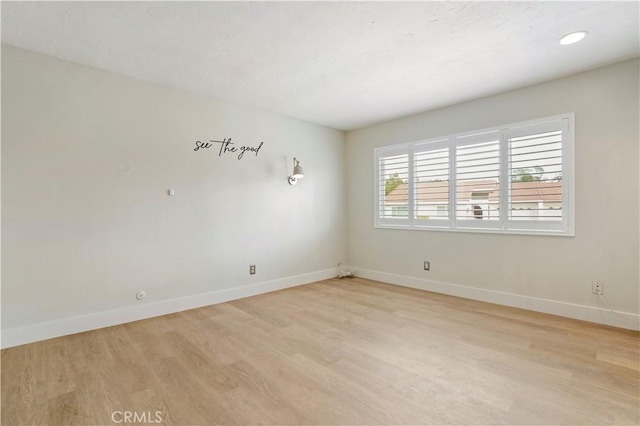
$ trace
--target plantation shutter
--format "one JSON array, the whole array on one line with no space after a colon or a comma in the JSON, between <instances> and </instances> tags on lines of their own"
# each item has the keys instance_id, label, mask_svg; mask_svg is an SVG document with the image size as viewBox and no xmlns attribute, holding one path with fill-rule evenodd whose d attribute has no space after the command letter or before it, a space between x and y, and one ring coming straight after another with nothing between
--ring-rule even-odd
<instances>
[{"instance_id":1,"label":"plantation shutter","mask_svg":"<svg viewBox=\"0 0 640 426\"><path fill-rule=\"evenodd\" d=\"M462 230L466 232L479 232L560 235L574 235L574 117L572 113L428 140L374 149L375 215L375 226L380 227L449 230Z\"/></svg>"},{"instance_id":2,"label":"plantation shutter","mask_svg":"<svg viewBox=\"0 0 640 426\"><path fill-rule=\"evenodd\" d=\"M421 221L423 225L436 226L448 226L450 221L449 213L450 171L450 154L449 139L416 146L413 157L414 165L413 175L414 189L414 218L418 227Z\"/></svg>"},{"instance_id":3,"label":"plantation shutter","mask_svg":"<svg viewBox=\"0 0 640 426\"><path fill-rule=\"evenodd\" d=\"M406 225L409 219L410 211L409 170L409 154L408 149L393 150L381 151L377 153L377 164L378 168L377 173L377 197L378 201L377 210L377 219L379 223L392 224L397 223Z\"/></svg>"},{"instance_id":4,"label":"plantation shutter","mask_svg":"<svg viewBox=\"0 0 640 426\"><path fill-rule=\"evenodd\" d=\"M551 228L563 229L566 224L565 215L565 170L563 158L564 141L567 130L567 120L556 120L556 121L510 129L505 133L508 146L508 197L507 204L510 227L526 229Z\"/></svg>"},{"instance_id":5,"label":"plantation shutter","mask_svg":"<svg viewBox=\"0 0 640 426\"><path fill-rule=\"evenodd\" d=\"M500 136L498 131L472 135L456 138L455 161L456 191L455 189L456 203L455 215L457 225L461 227L483 228L499 226L500 212L500 200L499 196L500 182Z\"/></svg>"}]
</instances>

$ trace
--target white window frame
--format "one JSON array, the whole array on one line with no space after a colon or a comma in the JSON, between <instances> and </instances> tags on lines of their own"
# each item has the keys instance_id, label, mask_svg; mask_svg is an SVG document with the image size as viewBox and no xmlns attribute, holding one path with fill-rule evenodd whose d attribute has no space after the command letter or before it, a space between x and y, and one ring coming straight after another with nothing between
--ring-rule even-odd
<instances>
[{"instance_id":1,"label":"white window frame","mask_svg":"<svg viewBox=\"0 0 640 426\"><path fill-rule=\"evenodd\" d=\"M408 143L381 147L374 149L374 224L375 228L458 232L567 236L575 236L575 138L574 113L564 114L473 131ZM509 151L508 138L518 136L521 131L537 127L543 130L550 128L556 130L561 122L562 139L562 221L552 221L509 219L508 208L510 183L508 165L508 157ZM485 134L497 133L499 138L499 192L500 220L461 220L456 218L456 147L482 140ZM419 219L415 218L414 154L430 149L439 149L443 147L449 147L449 191L448 220L438 219ZM406 154L408 159L408 180L409 184L408 205L409 217L400 219L380 218L380 159L389 156ZM457 143L460 138L467 139L461 144Z\"/></svg>"}]
</instances>

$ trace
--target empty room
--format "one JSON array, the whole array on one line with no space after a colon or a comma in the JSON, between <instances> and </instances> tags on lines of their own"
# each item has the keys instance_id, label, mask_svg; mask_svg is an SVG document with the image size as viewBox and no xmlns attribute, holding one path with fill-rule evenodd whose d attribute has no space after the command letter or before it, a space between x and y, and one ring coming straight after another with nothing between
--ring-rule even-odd
<instances>
[{"instance_id":1,"label":"empty room","mask_svg":"<svg viewBox=\"0 0 640 426\"><path fill-rule=\"evenodd\" d=\"M640 3L634 2L243 2L1 2L1 425L105 425L128 424L216 425L639 425L640 413Z\"/></svg>"}]
</instances>

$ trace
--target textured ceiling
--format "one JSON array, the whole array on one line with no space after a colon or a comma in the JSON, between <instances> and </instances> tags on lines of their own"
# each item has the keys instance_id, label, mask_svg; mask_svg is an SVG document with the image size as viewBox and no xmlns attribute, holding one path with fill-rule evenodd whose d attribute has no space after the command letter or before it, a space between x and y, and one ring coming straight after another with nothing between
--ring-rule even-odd
<instances>
[{"instance_id":1,"label":"textured ceiling","mask_svg":"<svg viewBox=\"0 0 640 426\"><path fill-rule=\"evenodd\" d=\"M639 44L639 2L219 2L2 2L2 42L15 46L231 102L255 107L343 130L347 130L555 78L638 56ZM591 36L574 46L560 46L557 39L565 33L585 29Z\"/></svg>"}]
</instances>

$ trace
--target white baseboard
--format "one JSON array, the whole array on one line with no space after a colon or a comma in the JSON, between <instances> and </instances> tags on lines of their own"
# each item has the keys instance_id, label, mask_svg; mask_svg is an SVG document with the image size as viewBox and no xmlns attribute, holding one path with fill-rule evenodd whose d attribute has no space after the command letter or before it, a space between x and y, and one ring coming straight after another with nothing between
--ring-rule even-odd
<instances>
[{"instance_id":1,"label":"white baseboard","mask_svg":"<svg viewBox=\"0 0 640 426\"><path fill-rule=\"evenodd\" d=\"M2 330L0 347L6 348L48 339L116 325L220 303L239 299L336 277L336 268L324 270L233 288L152 303L127 307L85 315L40 323L22 327Z\"/></svg>"},{"instance_id":2,"label":"white baseboard","mask_svg":"<svg viewBox=\"0 0 640 426\"><path fill-rule=\"evenodd\" d=\"M607 325L638 331L640 330L640 315L624 312L616 311L617 316L607 309L591 306L574 304L570 303L478 288L423 279L354 267L356 276L392 284L460 297L514 307L571 318Z\"/></svg>"}]
</instances>

